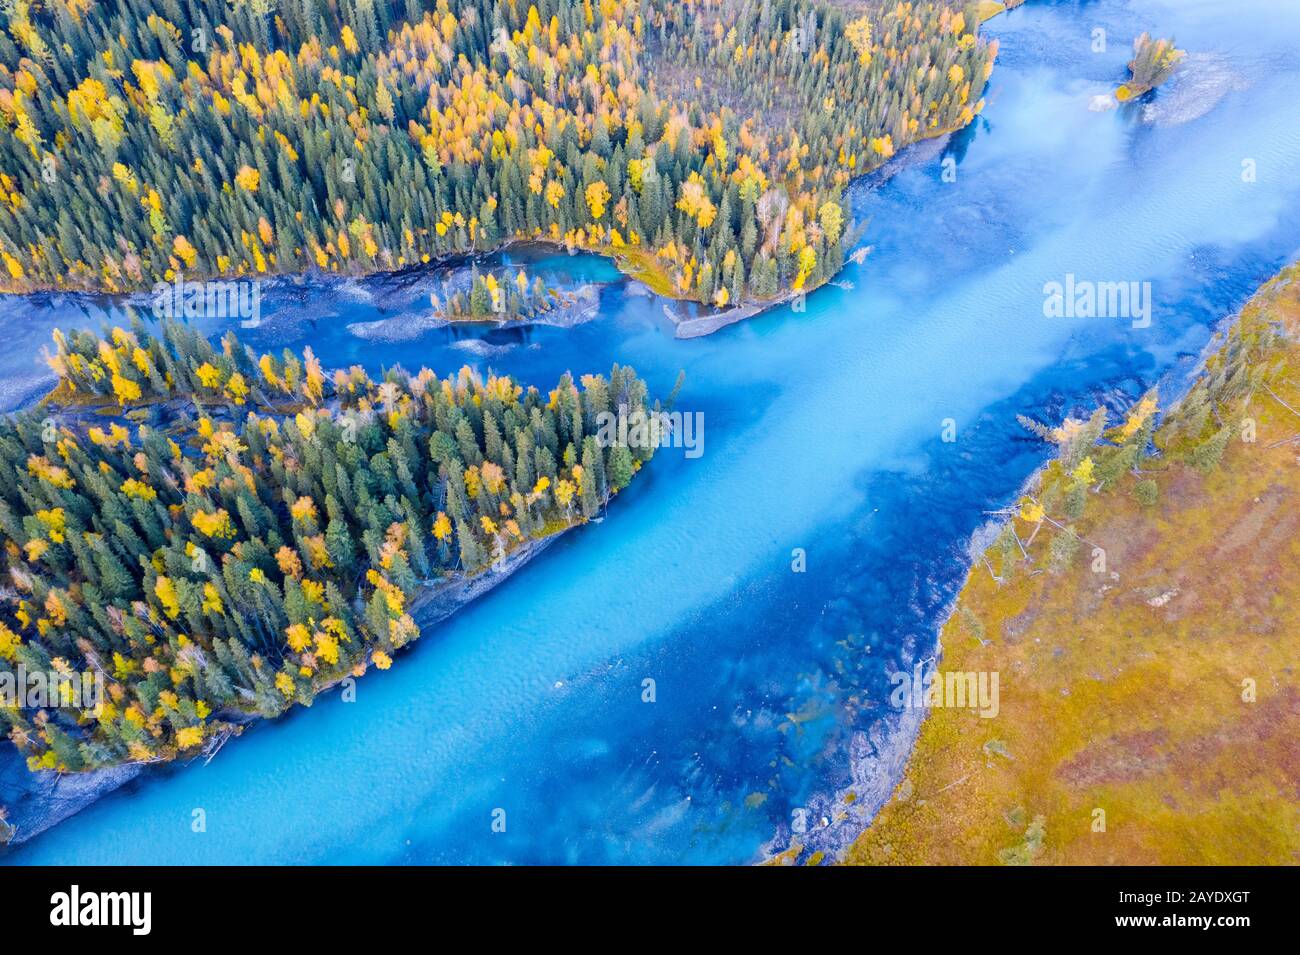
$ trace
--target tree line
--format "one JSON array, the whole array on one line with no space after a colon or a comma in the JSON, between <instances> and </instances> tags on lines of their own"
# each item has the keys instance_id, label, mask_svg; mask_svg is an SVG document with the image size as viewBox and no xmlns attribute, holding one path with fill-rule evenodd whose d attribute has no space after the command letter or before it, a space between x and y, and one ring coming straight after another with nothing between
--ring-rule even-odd
<instances>
[{"instance_id":1,"label":"tree line","mask_svg":"<svg viewBox=\"0 0 1300 955\"><path fill-rule=\"evenodd\" d=\"M50 287L121 291L143 288L180 274L230 277L312 270L352 273L401 269L453 254L493 249L519 239L540 239L610 255L661 292L724 306L812 288L838 271L852 236L844 201L845 185L920 137L966 125L978 113L997 45L979 40L977 5L916 0L858 14L811 0L417 0L386 4L367 0L134 0L92 5L83 0L8 0L0 12L0 283L11 292Z\"/></svg>"},{"instance_id":2,"label":"tree line","mask_svg":"<svg viewBox=\"0 0 1300 955\"><path fill-rule=\"evenodd\" d=\"M562 377L551 392L464 368L451 377L392 369L375 381L359 366L327 374L311 352L255 355L229 334L217 346L178 322L163 322L155 335L136 319L129 329L56 335L58 386L43 406L0 421L0 672L96 673L106 681L107 698L98 709L0 709L0 724L37 769L79 770L124 761L164 760L197 748L250 713L271 717L371 665L387 669L394 652L421 634L414 605L426 586L473 577L534 541L595 517L653 455L655 447L596 439L601 413L657 411L635 371L615 365L608 376Z\"/></svg>"}]
</instances>

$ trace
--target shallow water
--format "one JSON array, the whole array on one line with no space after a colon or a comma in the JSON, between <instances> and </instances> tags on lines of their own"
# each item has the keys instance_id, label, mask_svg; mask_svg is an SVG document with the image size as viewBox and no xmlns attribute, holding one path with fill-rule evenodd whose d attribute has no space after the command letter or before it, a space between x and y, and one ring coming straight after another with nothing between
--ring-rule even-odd
<instances>
[{"instance_id":1,"label":"shallow water","mask_svg":"<svg viewBox=\"0 0 1300 955\"><path fill-rule=\"evenodd\" d=\"M491 366L547 388L558 374L632 363L660 394L686 369L680 409L705 413L705 454L695 461L666 450L611 507L607 520L570 534L530 567L420 641L392 670L359 680L355 704L332 697L229 743L211 763L163 771L72 818L8 857L25 863L358 862L747 862L776 834L783 845L794 808L822 805L850 783L849 741L889 713L887 673L931 652L937 624L966 571L966 542L990 510L1005 504L1048 451L1015 423L1016 412L1051 421L1104 403L1120 408L1158 381L1169 396L1181 389L1217 323L1300 248L1300 130L1293 113L1300 96L1300 10L1268 2L1101 2L1030 5L987 24L1003 45L982 118L939 153L854 193L871 255L809 298L804 312L782 309L701 340L676 342L657 302L618 282L604 290L601 319L571 330L440 329L388 346L356 338L346 325L422 308L419 275L361 283L285 283L267 293L264 326L244 334L255 347L311 344L326 365ZM1161 32L1231 72L1231 86L1208 112L1189 120L1138 104L1099 114L1087 102L1124 79L1129 39L1144 28ZM97 324L113 303L64 296L0 302L11 346L3 360L10 406L39 391L43 377L31 359L54 325ZM1042 285L1066 278L1151 282L1154 306L1149 328L1120 319L1045 319ZM617 278L600 259L548 255L528 267L593 281ZM1091 52L1092 29L1107 29L1109 52ZM807 572L791 572L792 549L806 550ZM190 831L195 808L206 810L207 833ZM941 178L946 156L958 163L955 183ZM1241 181L1245 158L1255 160L1257 182ZM642 702L643 679L655 680L656 702ZM939 438L946 418L958 427L954 444ZM505 810L506 832L492 832L495 809Z\"/></svg>"}]
</instances>

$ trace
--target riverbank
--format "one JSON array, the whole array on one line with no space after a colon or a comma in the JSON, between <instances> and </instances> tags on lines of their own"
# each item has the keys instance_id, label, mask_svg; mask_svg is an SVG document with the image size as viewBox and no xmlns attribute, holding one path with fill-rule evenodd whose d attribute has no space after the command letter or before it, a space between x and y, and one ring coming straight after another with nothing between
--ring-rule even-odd
<instances>
[{"instance_id":1,"label":"riverbank","mask_svg":"<svg viewBox=\"0 0 1300 955\"><path fill-rule=\"evenodd\" d=\"M0 748L0 805L7 810L8 839L0 839L0 852L5 844L21 845L62 821L74 815L139 776L147 768L142 764L130 764L81 773L62 774L51 771L29 772L23 754L9 744Z\"/></svg>"},{"instance_id":2,"label":"riverbank","mask_svg":"<svg viewBox=\"0 0 1300 955\"><path fill-rule=\"evenodd\" d=\"M984 0L973 24L944 6L926 10L936 21L929 33L919 32L902 51L911 57L919 48L930 47L924 56L930 59L942 53L945 44L954 49L928 67L933 79L940 71L953 88L950 94L936 92L932 82L926 93L935 99L922 116L917 105L904 111L901 125L890 122L891 129L842 125L836 136L838 156L808 157L807 144L799 154L798 132L791 146L798 154L765 172L755 169L770 199L778 200L781 208L771 226L765 218L760 229L771 233L764 237L761 262L742 261L754 251L753 218L743 223L750 230L737 280L731 278L742 227L730 225L704 244L732 251L724 266L721 259L696 262L697 250L690 248L696 225L681 235L661 236L644 245L635 230L641 226L634 217L629 225L627 199L635 200L642 190L640 166L645 160L631 159L626 178L636 181L635 194L614 205L615 217L604 218L604 203L593 200L597 193L578 201L584 216L564 230L553 220L548 231L537 225L534 210L527 229L512 215L503 228L479 229L479 215L491 220L501 200L495 193L483 197L485 209L470 217L467 212L446 211L435 223L422 202L419 216L404 217L405 252L399 256L385 244L378 248L374 233L376 224L363 216L350 223L345 231L332 222L322 235L308 233L291 240L275 237L278 227L262 216L255 231L260 242L244 237L245 249L232 255L198 258L193 242L178 230L172 237L172 254L158 269L144 268L133 251L122 264L114 260L116 252L103 256L105 262L69 262L67 272L37 269L18 260L26 253L6 253L7 276L2 287L17 294L69 293L125 295L128 302L143 300L156 281L172 282L183 271L189 284L227 282L244 284L304 279L348 281L442 268L448 265L498 254L519 243L534 243L571 252L584 251L610 260L623 275L642 282L666 298L722 310L680 322L678 338L700 337L788 302L833 280L853 254L844 255L844 195L855 182L889 164L891 157L929 139L939 138L974 122L983 105L981 94L986 89L996 56L996 43L986 49L976 39L981 24L1014 4ZM358 337L400 342L442 324L479 323L486 309L481 306L458 314L451 309L414 323L394 320L355 326ZM692 216L696 218L702 236L719 208L739 203L735 187L740 173L727 169L728 149L708 158L707 164L720 163L726 175L713 172L707 176L721 185L726 201L716 194ZM596 310L586 297L554 314L530 314L523 321L503 323L567 328L594 318ZM823 109L839 117L874 99L851 91L837 111L831 99L802 106L803 114L819 115ZM260 199L272 185L266 170L242 166L238 187ZM706 182L698 170L691 170L692 179L672 183L666 198L669 218L686 208L673 191ZM878 50L873 54L869 47L848 56L860 65L898 60L898 49ZM421 222L414 233L428 234L432 228L441 237L451 232L457 239L439 242L436 252L426 245L417 250L409 220ZM546 192L551 209L571 200L566 198L566 187L554 179ZM849 42L870 44L871 29L865 16L852 23L860 32ZM819 186L815 195L802 191L808 183L821 180L828 169L835 170L829 190ZM133 172L121 163L115 174L134 192L140 187ZM554 154L546 147L547 159L536 169L537 185L530 184L532 194L540 193L543 171ZM162 225L154 224L154 244L166 254ZM798 30L771 40L771 50L798 37ZM904 13L907 30L922 30L919 10L915 19ZM335 217L343 217L344 199L336 199ZM294 160L298 157L283 132L280 137ZM745 201L751 217L756 196L747 194ZM782 216L788 202L791 204L789 222L783 227ZM203 169L202 159L196 159L192 169ZM850 46L841 42L834 47L841 52ZM758 267L766 263L761 282ZM300 224L304 218L302 209L296 214ZM897 13L879 13L886 20ZM19 193L12 194L17 209Z\"/></svg>"},{"instance_id":3,"label":"riverbank","mask_svg":"<svg viewBox=\"0 0 1300 955\"><path fill-rule=\"evenodd\" d=\"M970 708L930 707L904 774L890 801L844 857L854 864L1292 864L1300 853L1300 681L1295 670L1300 638L1300 388L1293 371L1300 359L1300 269L1293 265L1253 296L1192 390L1162 421L1153 436L1160 455L1142 459L1099 491L1091 487L1076 518L1045 514L1071 524L1084 545L1068 557L1036 510L1062 478L1056 461L1038 474L1028 504L1012 519L1029 557L1013 569L1003 548L992 547L974 564L939 640L940 672L1000 674L1000 706L991 719ZM1211 415L1222 423L1211 445L1200 436Z\"/></svg>"},{"instance_id":4,"label":"riverbank","mask_svg":"<svg viewBox=\"0 0 1300 955\"><path fill-rule=\"evenodd\" d=\"M0 750L0 805L7 810L8 844L21 845L146 773L150 764L134 763L103 768L82 773L29 772L24 757L14 746L2 746ZM442 622L473 601L485 595L510 578L577 524L572 524L542 537L524 542L487 570L473 575L456 574L437 582L425 581L411 603L411 612L422 630ZM262 721L255 714L242 720L241 731ZM210 759L216 756L216 748L195 759ZM402 656L416 641L395 653ZM321 689L322 693L337 687L336 683Z\"/></svg>"},{"instance_id":5,"label":"riverbank","mask_svg":"<svg viewBox=\"0 0 1300 955\"><path fill-rule=\"evenodd\" d=\"M1140 30L1142 11L1117 0L1095 6L1037 5L1005 19L997 86L980 126L953 141L958 181L942 182L936 162L854 195L856 218L871 221L871 279L810 296L807 315L783 313L694 344L675 341L655 302L611 289L599 320L571 333L494 334L493 368L531 382L625 360L665 392L684 363L694 384L680 406L705 412L711 439L701 460L658 459L597 534L577 533L506 586L449 619L417 654L359 684L358 706L330 693L309 711L258 726L207 766L161 772L57 826L11 856L13 863L300 864L742 863L815 792L847 786L847 733L869 727L888 704L888 666L930 654L943 614L967 573L964 545L986 510L1011 499L1045 454L1014 422L1017 410L1056 417L1109 396L1118 408L1148 381L1187 373L1212 324L1241 305L1260 276L1300 244L1292 208L1300 148L1290 117L1300 74L1288 58L1300 26L1205 9L1160 24L1197 50L1229 50L1252 89L1178 131L1132 126L1124 116L1087 113L1086 95L1116 83L1124 50L1102 58L1077 41L1098 21L1123 38ZM374 318L379 292L353 303L306 292L256 336L259 352L311 343L326 367L459 366L464 354L452 332L436 332L407 349L368 347L341 333L345 322ZM1116 322L1051 323L1036 319L1044 277L1150 277L1160 284L1153 324L1140 334ZM1244 154L1270 172L1248 187L1233 174ZM488 836L484 820L495 806L509 812L509 832ZM937 424L950 415L959 423L959 441L941 445ZM190 833L193 806L208 809L209 834ZM794 547L807 548L808 573L790 572ZM657 703L641 702L643 678L657 680ZM25 329L17 309L6 329Z\"/></svg>"},{"instance_id":6,"label":"riverbank","mask_svg":"<svg viewBox=\"0 0 1300 955\"><path fill-rule=\"evenodd\" d=\"M461 373L454 388L424 391L434 374L390 377L378 386L360 371L334 379L310 363L302 385L267 358L245 377L225 363L236 348L228 337L222 354L194 331L166 324L160 337L114 329L107 338L56 334L59 386L44 398L46 427L61 431L66 468L13 448L33 434L31 414L4 420L9 473L30 472L5 494L6 529L27 551L10 542L10 612L0 643L5 669L59 653L41 641L79 611L78 647L97 673L113 635L128 637L112 647L111 699L88 701L80 714L40 712L32 698L4 713L4 729L36 776L10 787L5 837L24 841L134 777L143 766L211 757L250 723L304 703L376 666L384 670L406 645L513 574L565 532L602 512L598 494L577 484L584 472L569 449L567 473L539 454L537 477L527 473L528 503L489 454L510 460L522 429L494 430L493 409L509 424L520 412L556 434L555 411L510 379ZM118 510L109 600L125 600L154 627L147 639L117 616L124 604L105 601L98 564L82 550L41 561L56 546L103 539L102 513L93 502L150 501L132 520ZM365 467L365 443L382 448L382 424L373 420L353 434L337 423L352 410L379 405L402 409L387 420L413 448L432 447L431 465L392 442ZM195 539L168 527L187 513L197 539L243 537L221 556L221 574L190 559ZM374 521L357 501L387 489L387 460L400 462L404 504ZM622 446L608 455L613 476L596 486L605 500L627 486L642 461ZM259 496L203 498L225 468L239 468ZM279 464L294 460L293 506L277 512L266 503L267 490L286 483ZM156 706L132 676L169 666L172 682ZM455 442L440 426L470 404L483 412L486 449L464 419L457 421ZM363 578L374 590L352 583L357 551L349 518L360 522L369 547ZM21 534L18 513L45 504L42 473L64 493ZM566 426L595 476L605 474L591 458L602 454L589 429ZM451 481L476 497L450 501L455 527L434 496ZM188 633L203 632L198 659L181 655L192 639L169 629L184 611ZM613 375L641 409L645 391L633 372ZM108 375L100 361L111 363L116 399L88 390ZM300 464L309 451L332 456L333 470ZM321 473L335 478L344 506L316 481ZM328 608L329 618L316 628L306 603ZM332 515L324 534L315 526L320 499ZM293 534L307 537L302 553L281 543ZM584 395L571 385L562 396L576 408ZM28 598L51 614L33 623ZM125 570L138 556L142 577L132 581ZM124 460L144 477L121 479ZM473 491L480 480L501 502ZM600 388L606 379L590 375L583 387ZM244 615L235 622L224 608L238 606ZM481 462L462 471L461 454ZM430 532L439 540L435 557L426 541ZM215 408L207 412L199 397L206 391ZM131 423L140 423L136 445L131 442ZM123 354L132 355L133 372L125 371ZM366 512L365 524L344 508ZM339 476L345 460L353 483ZM474 521L478 503L491 509Z\"/></svg>"},{"instance_id":7,"label":"riverbank","mask_svg":"<svg viewBox=\"0 0 1300 955\"><path fill-rule=\"evenodd\" d=\"M653 256L644 251L596 246L577 246L536 238L512 238L494 247L461 251L397 270L334 272L313 269L238 276L185 273L188 285L226 281L255 281L271 288L318 284L342 288L373 281L392 282L404 289L426 277L449 273L468 276L472 271L515 250L556 254L589 254L611 263L629 285L642 288L664 300L663 313L675 328L674 337L685 340L708 336L732 325L768 313L835 283L848 263L862 264L871 248L862 245L847 252L835 271L798 291L786 289L769 299L744 301L712 312L713 305L680 294L666 277L652 267ZM348 323L347 331L360 340L391 344L412 341L432 330L448 327L528 328L532 326L571 329L599 318L600 294L609 282L585 282L563 292L573 298L550 309L519 317L451 317L433 310L418 316L403 314L372 321ZM844 188L844 195L869 183L880 184L912 164L928 161L941 152L951 136L966 127L951 127L929 131L901 147L897 153L855 176ZM119 298L124 305L152 313L156 293L145 289L116 293L101 290L73 289L50 286L12 294L85 296Z\"/></svg>"},{"instance_id":8,"label":"riverbank","mask_svg":"<svg viewBox=\"0 0 1300 955\"><path fill-rule=\"evenodd\" d=\"M705 337L728 327L802 300L823 287L838 285L838 278L848 263L862 264L871 251L871 246L859 246L847 254L838 268L821 282L798 291L787 290L768 300L747 302L707 314L690 314L703 306L696 301L666 296L652 286L646 286L665 299L662 312L675 326L675 338L686 340ZM936 131L909 144L895 156L856 178L846 187L846 191L869 184L880 184L908 166L927 162L942 152L949 138L961 128Z\"/></svg>"}]
</instances>

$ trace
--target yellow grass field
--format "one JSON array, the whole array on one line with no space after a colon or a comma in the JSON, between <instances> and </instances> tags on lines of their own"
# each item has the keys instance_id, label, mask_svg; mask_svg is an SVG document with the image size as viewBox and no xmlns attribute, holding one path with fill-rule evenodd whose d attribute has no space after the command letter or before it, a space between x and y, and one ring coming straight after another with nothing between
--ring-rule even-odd
<instances>
[{"instance_id":1,"label":"yellow grass field","mask_svg":"<svg viewBox=\"0 0 1300 955\"><path fill-rule=\"evenodd\" d=\"M1089 490L1085 507L1073 524L1083 541L1066 567L1048 569L1048 527L1037 536L1019 570L999 584L992 575L998 560L975 564L942 635L941 671L998 671L1001 711L989 720L970 709L930 709L904 780L845 860L853 864L1292 864L1300 862L1300 489L1300 440L1300 396L1300 269L1292 267L1256 294L1228 336L1241 355L1240 374L1258 378L1243 394L1227 397L1211 388L1213 422L1233 429L1218 468L1198 470L1185 458L1185 437L1169 426L1184 412L1179 407L1161 423L1155 439L1164 454L1140 461L1141 476L1126 474L1104 491ZM1141 504L1133 490L1139 478L1156 482L1156 502ZM1210 376L1228 359L1223 348L1207 363ZM1039 477L1042 483L1062 478L1054 464ZM1016 517L1019 536L1028 540L1031 525ZM1105 568L1098 571L1095 546L1104 550Z\"/></svg>"}]
</instances>

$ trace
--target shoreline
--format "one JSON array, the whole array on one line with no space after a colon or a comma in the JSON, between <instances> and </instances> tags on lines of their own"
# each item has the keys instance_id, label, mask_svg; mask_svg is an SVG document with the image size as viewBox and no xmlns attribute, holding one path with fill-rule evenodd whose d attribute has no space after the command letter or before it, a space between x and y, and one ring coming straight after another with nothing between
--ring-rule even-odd
<instances>
[{"instance_id":1,"label":"shoreline","mask_svg":"<svg viewBox=\"0 0 1300 955\"><path fill-rule=\"evenodd\" d=\"M818 792L807 807L811 823L822 822L799 839L788 838L784 828L760 847L758 865L819 864L825 857L843 865L846 853L869 831L889 802L910 797L904 790L908 772L917 762L921 733L933 715L930 708L906 708L892 718L880 717L867 730L854 733L849 756L852 782L832 795ZM992 517L977 528L966 541L971 559L953 598L936 617L935 634L929 657L919 650L912 664L929 659L937 671L945 657L944 633L952 626L970 582L985 563L998 534L1015 516ZM1246 307L1266 289L1279 283L1280 275L1263 282L1241 306L1214 326L1215 337L1204 347L1194 367L1186 372L1175 396L1161 413L1162 418L1174 412L1204 374L1207 362L1222 351ZM1029 473L1009 498L1008 508L1038 485L1055 458L1050 458Z\"/></svg>"},{"instance_id":2,"label":"shoreline","mask_svg":"<svg viewBox=\"0 0 1300 955\"><path fill-rule=\"evenodd\" d=\"M788 305L801 296L806 297L829 285L835 285L848 264L862 265L874 247L870 245L861 245L845 253L844 260L837 269L817 285L797 291L787 288L770 300L741 303L711 314L688 316L680 314L679 309L691 306L709 307L692 299L673 298L661 295L664 314L675 327L675 338L683 340L705 337L725 328ZM929 161L942 152L951 137L967 128L963 127L934 131L909 143L880 165L857 176L845 185L844 199L848 199L852 191L875 188L909 167Z\"/></svg>"},{"instance_id":3,"label":"shoreline","mask_svg":"<svg viewBox=\"0 0 1300 955\"><path fill-rule=\"evenodd\" d=\"M281 719L301 707L293 706L272 719L255 714L232 715L228 721L239 724L211 752L203 751L184 761L132 762L75 773L60 773L48 770L33 773L27 769L23 753L6 740L0 743L0 805L8 809L9 841L0 840L0 854L24 844L133 781L147 779L151 767L185 770L195 761L213 759L229 735L239 735L247 728ZM586 522L575 522L540 538L528 540L511 551L501 562L471 576L458 573L437 582L421 581L421 589L412 600L410 609L421 629L421 636L396 652L395 657L406 653L426 636L423 628L443 622L464 607L495 589L551 546L557 539ZM331 692L342 680L323 685L315 696Z\"/></svg>"},{"instance_id":4,"label":"shoreline","mask_svg":"<svg viewBox=\"0 0 1300 955\"><path fill-rule=\"evenodd\" d=\"M680 315L677 310L684 307L713 308L708 302L661 293L646 283L642 272L626 269L617 250L571 246L541 237L514 237L493 248L465 250L398 269L342 273L309 269L250 276L186 274L187 283L253 281L274 287L302 287L310 283L341 288L353 283L415 280L442 270L471 268L483 260L520 248L541 250L549 254L593 255L612 264L621 277L617 281L580 283L574 295L588 299L554 311L569 313L553 318L542 316L500 320L488 318L451 319L440 316L413 321L410 315L347 324L348 331L361 340L391 342L411 340L432 329L460 326L502 328L539 326L569 329L599 318L599 296L605 286L621 283L642 288L663 301L664 316L674 325L676 339L685 340L703 337L788 304L801 295L807 296L836 281L849 263L862 264L873 247L863 245L846 252L840 265L819 284L801 290L783 289L771 300L742 302L719 311L693 316ZM844 186L841 201L846 202L854 190L883 183L907 167L934 157L950 137L968 126L930 131L898 149L893 156L854 177ZM21 299L67 295L110 300L125 307L148 309L153 297L152 287L115 292L92 288L65 288L34 287L23 291L0 290L0 296ZM394 327L401 332L390 336L383 334Z\"/></svg>"},{"instance_id":5,"label":"shoreline","mask_svg":"<svg viewBox=\"0 0 1300 955\"><path fill-rule=\"evenodd\" d=\"M928 710L908 707L877 718L868 728L853 733L849 747L850 783L832 792L816 792L807 805L810 828L797 840L785 825L758 849L756 865L816 865L829 858L838 863L874 821L899 788L912 761ZM928 655L919 648L908 665L910 670L923 661L932 661L936 667L943 657L942 633L957 612L962 588L958 589L936 617L936 633ZM977 569L979 559L1003 523L991 519L980 525L970 536L968 546L972 559L962 583ZM1018 496L1039 474L1037 468L1018 488Z\"/></svg>"},{"instance_id":6,"label":"shoreline","mask_svg":"<svg viewBox=\"0 0 1300 955\"><path fill-rule=\"evenodd\" d=\"M783 289L771 300L742 302L714 313L688 317L676 315L677 306L713 307L710 303L655 291L645 280L644 272L626 268L627 260L614 246L598 248L571 245L542 237L514 236L491 248L462 250L393 270L328 272L317 269L231 276L195 273L187 282L256 281L293 286L310 282L343 284L417 276L443 269L464 268L519 247L534 247L556 254L589 254L611 262L625 284L639 283L664 301L664 314L675 326L675 337L683 340L704 337L722 329L773 310L834 282L850 262L861 264L872 247L859 247L846 252L839 266L816 285L802 290ZM449 319L442 317L412 325L409 320L385 319L367 323L354 323L347 328L388 327L415 328L419 332L456 325L490 325L496 328L538 326L569 328L597 319L599 292L607 283L582 283L577 294L581 295L595 289L596 302L576 303L577 318L548 320L536 317L525 319ZM844 205L853 190L865 183L882 183L906 167L937 154L921 148L945 143L948 138L974 124L980 113L976 111L967 125L929 131L902 145L892 156L853 177L843 186L839 201ZM40 286L20 291L0 290L0 295L21 298L65 294L116 299L135 308L151 296L153 287L114 292L101 289ZM1010 8L995 2L996 9L981 15L979 27ZM390 339L362 332L352 332L364 340L406 340L409 334ZM987 91L992 74L982 84L980 95Z\"/></svg>"},{"instance_id":7,"label":"shoreline","mask_svg":"<svg viewBox=\"0 0 1300 955\"><path fill-rule=\"evenodd\" d=\"M921 732L932 715L930 708L906 708L892 722L887 716L876 720L868 730L855 733L850 754L850 771L853 782L830 796L821 793L808 806L811 819L829 818L829 824L811 831L802 841L790 839L784 849L777 849L785 833L779 832L761 847L759 864L799 864L799 860L830 858L842 863L844 854L869 830L887 804L902 790L910 768L916 763ZM962 596L973 576L978 573L999 533L1014 517L991 518L976 528L967 541L970 562L952 599L936 618L936 631L929 655L937 669L945 656L944 636L962 605ZM1262 283L1241 306L1214 326L1215 337L1204 347L1194 367L1184 373L1180 385L1163 416L1174 412L1205 372L1207 362L1222 351L1246 307L1265 290L1279 282L1277 276ZM1029 473L1009 498L1009 502L1019 501L1038 483L1054 459L1049 459ZM914 663L927 658L919 650ZM826 808L837 811L836 815L824 816ZM862 740L869 740L870 750L863 750ZM851 793L855 796L850 804L845 797ZM886 732L885 745L881 745L881 734ZM851 827L845 840L846 827Z\"/></svg>"},{"instance_id":8,"label":"shoreline","mask_svg":"<svg viewBox=\"0 0 1300 955\"><path fill-rule=\"evenodd\" d=\"M908 848L906 836L912 832L914 817L909 815L909 807L921 807L933 800L945 789L965 781L970 774L950 783L942 789L923 791L913 786L922 787L932 781L934 762L943 758L955 745L943 734L952 733L952 710L926 707L921 710L914 737L893 787L877 810L847 847L848 853L836 858L836 863L847 864L874 864L884 861L890 864L914 864L914 859L897 857L898 850ZM979 635L981 642L980 652L967 647L958 653L957 668L966 669L972 664L971 657L991 648L996 663L1001 655L1002 670L1024 636L1032 635L1036 619L1051 610L1051 599L1042 594L1032 595L1017 615L984 619L979 613L987 599L974 592L972 588L986 589L989 585L981 573L981 564L987 566L995 535L1004 527L1018 519L1014 511L1015 501L1022 500L1030 490L1042 487L1044 479L1058 459L1054 455L1033 470L1010 500L1007 507L1011 513L1000 519L990 520L972 535L970 545L972 560L956 595L939 622L934 644L934 661L937 670L945 655L945 636L961 633L964 626L969 633L970 623L955 619L960 611L978 621L981 633L988 628L988 640ZM1295 281L1300 262L1293 260L1272 277L1260 284L1239 308L1226 315L1213 326L1214 335L1202 351L1195 365L1183 376L1167 405L1159 410L1158 433L1167 422L1177 421L1188 398L1198 384L1205 381L1215 360L1228 353L1248 310L1261 311ZM1186 516L1177 509L1187 504L1174 499L1165 504L1165 494L1175 492L1162 489L1156 512L1148 520L1176 522ZM1123 576L1113 572L1098 592L1099 596L1111 591L1122 594L1121 582L1132 576L1135 580L1127 585L1130 590L1143 579L1138 569L1125 566ZM1163 608L1166 602L1180 594L1180 586L1145 601L1147 608ZM1059 774L1067 768L1086 764L1087 748L1077 753L1069 760L1056 766L1055 772ZM1121 602L1103 619L1115 622L1111 629L1124 629L1123 606ZM997 592L1011 593L1023 582L1019 573L1012 578L996 583ZM976 850L974 844L961 840L962 832L954 827L953 834L956 838L952 846L968 853ZM964 859L948 859L940 864L991 864L987 861L972 856ZM1053 649L1045 637L1041 639L1044 651L1050 650L1056 654L1067 652L1064 640L1059 640ZM1107 496L1121 494L1117 489L1107 489L1089 504L1101 503L1105 507ZM868 856L869 851L879 852L882 847L875 844L884 839L883 850L893 858L883 859ZM962 766L943 763L947 771L944 778L956 777ZM1180 459L1171 464L1169 472L1146 472L1142 473L1175 474L1174 467L1185 467L1187 463ZM1015 638L1007 635L1006 629L1014 625L1025 631ZM1103 509L1101 517L1092 516L1104 524L1110 512ZM1149 738L1153 730L1130 731ZM1138 640L1141 634L1127 633L1126 640ZM1193 611L1181 609L1174 612L1175 617ZM1107 543L1107 548L1123 552L1122 548ZM998 782L995 778L990 784L998 794ZM928 823L920 827L923 833L933 827ZM1218 502L1225 506L1232 505L1231 495L1228 500ZM1164 756L1155 759L1158 764L1169 758ZM1270 352L1271 360L1276 360L1278 352ZM1174 508L1172 516L1166 513L1165 508ZM926 836L922 835L915 840L923 843ZM1031 763L1027 771L1035 771L1035 765ZM1021 793L1020 798L1025 800L1029 793ZM1148 538L1143 546L1153 546ZM1225 720L1229 716L1225 709L1222 715ZM1110 722L1114 722L1116 716L1112 712ZM1015 758L1005 753L1001 754L1008 759ZM1039 571L1032 571L1029 576L1033 577ZM1167 535L1176 535L1176 531L1169 531ZM1262 498L1254 497L1257 505ZM1106 702L1102 697L1097 705ZM1259 364L1267 364L1261 357ZM1139 588L1136 593L1146 594Z\"/></svg>"}]
</instances>

